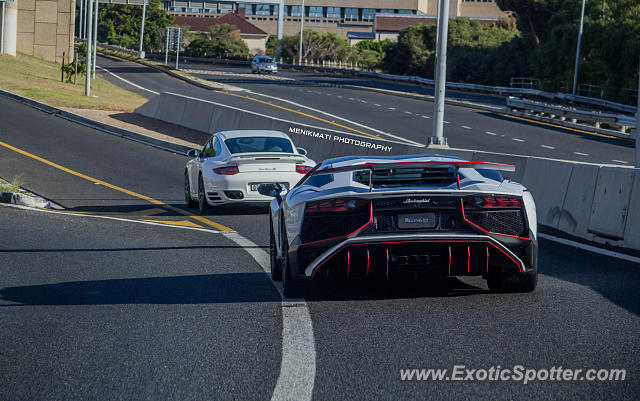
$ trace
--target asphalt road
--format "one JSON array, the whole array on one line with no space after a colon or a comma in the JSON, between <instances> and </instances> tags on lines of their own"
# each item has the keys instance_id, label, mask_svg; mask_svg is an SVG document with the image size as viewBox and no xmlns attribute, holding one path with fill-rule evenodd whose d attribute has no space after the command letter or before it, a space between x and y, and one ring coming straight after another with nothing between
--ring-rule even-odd
<instances>
[{"instance_id":1,"label":"asphalt road","mask_svg":"<svg viewBox=\"0 0 640 401\"><path fill-rule=\"evenodd\" d=\"M256 99L269 101L276 105L290 108L327 118L316 111L321 111L333 117L328 119L343 123L338 117L422 144L426 143L432 129L433 103L424 101L339 86L354 85L396 90L407 89L404 85L367 80L361 78L311 74L303 72L282 72L277 76L286 80L260 75L251 75L248 68L190 64L182 64L183 68L216 71L226 75L194 74L200 78L233 85L251 91L243 95ZM600 136L501 115L504 100L491 96L462 94L455 91L454 97L498 107L495 113L448 105L445 111L445 133L451 147L521 155L546 157L564 160L625 165L633 165L633 143L625 140L604 138ZM329 125L246 99L194 87L176 79L172 79L152 70L129 62L99 57L98 64L136 84L159 92L169 91L246 108L277 117L330 128ZM133 89L131 85L107 75L109 81L128 89ZM348 126L355 128L354 124L344 123ZM415 87L416 91L427 91Z\"/></svg>"},{"instance_id":2,"label":"asphalt road","mask_svg":"<svg viewBox=\"0 0 640 401\"><path fill-rule=\"evenodd\" d=\"M59 215L1 207L0 212L0 341L4 346L0 358L0 399L269 399L274 390L280 369L283 311L278 293L256 262L224 234L84 216ZM540 279L538 289L532 294L489 294L483 280L450 281L446 294L405 283L356 289L327 288L324 297L307 300L315 346L314 399L637 399L640 392L638 353L640 346L640 274L639 265L540 240ZM140 221L150 219L172 223L188 221L209 228L204 222L166 207L189 213L181 207L184 157L112 136L57 118L8 100L0 99L0 142L41 158L37 159L0 145L0 177L10 178L21 172L26 187L75 211ZM626 381L522 382L401 381L400 368L453 368L453 364L475 369L521 365L527 368L627 369ZM206 218L233 229L264 250L269 243L266 209L224 208Z\"/></svg>"}]
</instances>

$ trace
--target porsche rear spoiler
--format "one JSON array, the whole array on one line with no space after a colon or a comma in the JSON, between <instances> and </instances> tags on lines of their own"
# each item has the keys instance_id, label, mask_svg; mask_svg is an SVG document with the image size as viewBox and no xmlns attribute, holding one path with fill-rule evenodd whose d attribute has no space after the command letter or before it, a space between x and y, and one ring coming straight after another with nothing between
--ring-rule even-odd
<instances>
[{"instance_id":1,"label":"porsche rear spoiler","mask_svg":"<svg viewBox=\"0 0 640 401\"><path fill-rule=\"evenodd\" d=\"M292 162L301 163L307 160L305 156L297 154L287 153L280 153L274 152L268 153L244 153L234 154L226 161L232 163L251 163L274 162Z\"/></svg>"},{"instance_id":2,"label":"porsche rear spoiler","mask_svg":"<svg viewBox=\"0 0 640 401\"><path fill-rule=\"evenodd\" d=\"M515 171L515 166L506 164L486 162L452 161L413 161L409 162L374 163L366 163L337 167L320 168L314 171L313 175L327 174L346 171L371 170L382 168L386 169L393 168L423 168L427 167L442 168L446 168L451 167L456 169L467 168L513 172Z\"/></svg>"}]
</instances>

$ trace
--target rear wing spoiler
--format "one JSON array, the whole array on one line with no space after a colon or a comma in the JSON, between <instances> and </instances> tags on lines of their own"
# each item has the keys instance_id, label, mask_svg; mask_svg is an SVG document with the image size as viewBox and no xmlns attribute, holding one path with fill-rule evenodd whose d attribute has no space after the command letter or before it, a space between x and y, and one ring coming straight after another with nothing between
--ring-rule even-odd
<instances>
[{"instance_id":1,"label":"rear wing spoiler","mask_svg":"<svg viewBox=\"0 0 640 401\"><path fill-rule=\"evenodd\" d=\"M366 163L337 167L320 168L314 171L312 175L329 174L339 172L348 171L367 170L365 169L373 170L379 168L423 168L427 167L442 168L447 168L451 167L457 170L461 168L467 168L491 170L510 172L515 172L515 166L507 164L484 162L454 161L412 161L410 162L371 163Z\"/></svg>"}]
</instances>

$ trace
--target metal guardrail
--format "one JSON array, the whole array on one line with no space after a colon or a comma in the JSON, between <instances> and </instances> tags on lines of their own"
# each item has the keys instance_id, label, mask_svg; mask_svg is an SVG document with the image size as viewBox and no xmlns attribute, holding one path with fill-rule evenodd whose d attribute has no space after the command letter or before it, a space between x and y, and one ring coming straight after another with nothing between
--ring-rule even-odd
<instances>
[{"instance_id":1,"label":"metal guardrail","mask_svg":"<svg viewBox=\"0 0 640 401\"><path fill-rule=\"evenodd\" d=\"M609 126L616 127L622 133L626 133L631 128L635 128L637 124L636 118L624 115L598 112L582 110L559 106L551 105L539 102L512 97L507 98L507 105L510 109L523 110L526 112L539 113L546 115L550 118L557 118L563 121L569 119L573 122L586 122L594 125L595 128L599 128L603 123Z\"/></svg>"}]
</instances>

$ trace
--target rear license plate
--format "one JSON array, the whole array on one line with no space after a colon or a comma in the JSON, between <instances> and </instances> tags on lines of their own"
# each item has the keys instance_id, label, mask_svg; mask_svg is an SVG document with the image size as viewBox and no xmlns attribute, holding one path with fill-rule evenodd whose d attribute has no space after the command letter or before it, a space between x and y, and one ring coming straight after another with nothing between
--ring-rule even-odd
<instances>
[{"instance_id":1,"label":"rear license plate","mask_svg":"<svg viewBox=\"0 0 640 401\"><path fill-rule=\"evenodd\" d=\"M249 183L250 191L255 192L259 191L258 190L258 186L263 183ZM283 190L281 193L281 195L283 195L287 193L288 187L288 183L280 183L280 184L283 189Z\"/></svg>"},{"instance_id":2,"label":"rear license plate","mask_svg":"<svg viewBox=\"0 0 640 401\"><path fill-rule=\"evenodd\" d=\"M398 227L402 229L421 228L435 228L436 224L435 213L422 213L420 214L408 214L398 215Z\"/></svg>"}]
</instances>

